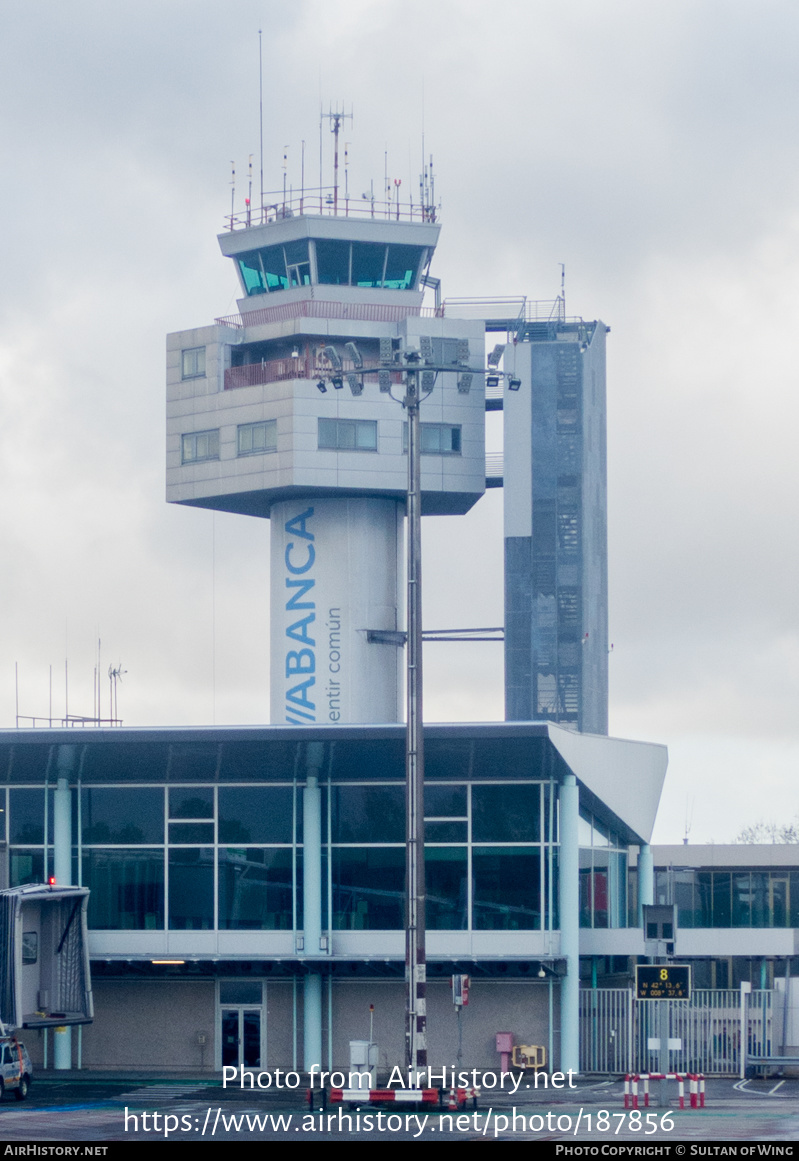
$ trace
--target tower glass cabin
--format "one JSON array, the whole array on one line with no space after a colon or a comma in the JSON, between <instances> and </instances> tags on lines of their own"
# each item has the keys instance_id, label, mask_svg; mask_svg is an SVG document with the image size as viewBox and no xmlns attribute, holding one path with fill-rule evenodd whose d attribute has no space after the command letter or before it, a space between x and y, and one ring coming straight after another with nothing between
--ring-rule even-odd
<instances>
[{"instance_id":1,"label":"tower glass cabin","mask_svg":"<svg viewBox=\"0 0 799 1161\"><path fill-rule=\"evenodd\" d=\"M395 645L367 641L367 631L402 629L401 547L407 478L405 411L379 386L377 372L347 381L355 366L377 367L381 340L390 339L395 349L418 347L420 336L431 336L436 363L456 363L459 339L469 341L471 359L483 363L483 321L445 319L435 307L423 308L423 283L441 230L428 209L393 207L382 219L364 202L364 218L336 213L322 201L314 214L280 205L263 214L260 222L234 220L219 240L223 254L233 260L241 286L238 315L167 337L167 499L172 502L271 519L271 720L280 724L397 722L401 713L400 651ZM485 410L483 377L475 375L469 393L458 392L456 372L439 374L433 391L422 407L422 512L429 515L466 513L485 491ZM342 363L332 383L331 347ZM392 394L401 395L400 374L392 372Z\"/></svg>"}]
</instances>

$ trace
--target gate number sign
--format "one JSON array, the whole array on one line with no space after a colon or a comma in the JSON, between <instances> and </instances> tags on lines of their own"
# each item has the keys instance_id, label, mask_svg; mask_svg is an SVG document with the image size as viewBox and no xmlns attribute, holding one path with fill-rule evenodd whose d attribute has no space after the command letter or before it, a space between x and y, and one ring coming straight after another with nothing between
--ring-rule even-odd
<instances>
[{"instance_id":1,"label":"gate number sign","mask_svg":"<svg viewBox=\"0 0 799 1161\"><path fill-rule=\"evenodd\" d=\"M691 965L669 965L636 965L636 998L644 1000L681 1000L690 998L691 990Z\"/></svg>"}]
</instances>

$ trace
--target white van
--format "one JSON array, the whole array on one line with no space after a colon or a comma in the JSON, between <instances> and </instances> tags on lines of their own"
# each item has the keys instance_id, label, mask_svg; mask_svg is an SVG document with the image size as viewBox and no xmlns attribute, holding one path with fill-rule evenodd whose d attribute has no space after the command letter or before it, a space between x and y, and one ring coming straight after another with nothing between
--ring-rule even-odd
<instances>
[{"instance_id":1,"label":"white van","mask_svg":"<svg viewBox=\"0 0 799 1161\"><path fill-rule=\"evenodd\" d=\"M6 1090L13 1091L17 1100L25 1100L28 1094L32 1077L32 1067L26 1048L16 1037L0 1037L0 1100Z\"/></svg>"}]
</instances>

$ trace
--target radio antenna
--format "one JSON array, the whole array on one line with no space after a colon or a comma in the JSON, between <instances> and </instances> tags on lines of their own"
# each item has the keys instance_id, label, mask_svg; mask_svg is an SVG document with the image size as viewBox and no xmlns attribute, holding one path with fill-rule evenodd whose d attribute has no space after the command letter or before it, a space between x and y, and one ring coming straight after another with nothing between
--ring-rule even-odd
<instances>
[{"instance_id":1,"label":"radio antenna","mask_svg":"<svg viewBox=\"0 0 799 1161\"><path fill-rule=\"evenodd\" d=\"M260 147L260 205L261 223L263 219L264 195L264 181L263 160L264 156L263 133L263 80L262 57L262 32L259 28L259 125Z\"/></svg>"}]
</instances>

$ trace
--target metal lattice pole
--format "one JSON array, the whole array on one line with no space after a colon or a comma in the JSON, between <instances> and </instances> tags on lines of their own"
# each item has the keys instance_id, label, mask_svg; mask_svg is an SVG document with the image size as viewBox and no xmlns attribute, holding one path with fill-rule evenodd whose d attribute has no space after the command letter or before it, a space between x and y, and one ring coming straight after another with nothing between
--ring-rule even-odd
<instances>
[{"instance_id":1,"label":"metal lattice pole","mask_svg":"<svg viewBox=\"0 0 799 1161\"><path fill-rule=\"evenodd\" d=\"M421 536L420 423L419 371L407 370L405 404L408 417L407 563L407 717L406 740L406 955L407 1011L407 1064L414 1070L427 1068L425 912L423 696L422 664Z\"/></svg>"}]
</instances>

